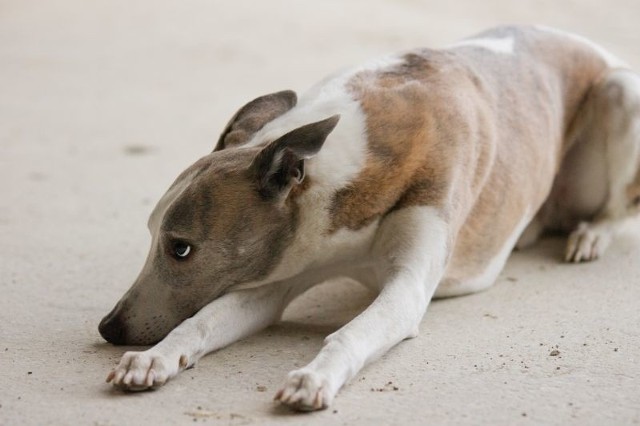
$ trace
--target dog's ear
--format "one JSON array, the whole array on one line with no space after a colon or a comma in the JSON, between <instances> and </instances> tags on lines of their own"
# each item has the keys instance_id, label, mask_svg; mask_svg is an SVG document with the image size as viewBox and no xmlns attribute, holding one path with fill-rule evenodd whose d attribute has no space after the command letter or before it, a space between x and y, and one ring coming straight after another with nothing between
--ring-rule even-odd
<instances>
[{"instance_id":1,"label":"dog's ear","mask_svg":"<svg viewBox=\"0 0 640 426\"><path fill-rule=\"evenodd\" d=\"M237 111L226 126L219 139L213 151L219 151L231 147L240 145L248 141L254 133L261 129L264 125L293 108L297 102L297 98L296 93L290 90L286 90L259 97L248 103Z\"/></svg>"},{"instance_id":2,"label":"dog's ear","mask_svg":"<svg viewBox=\"0 0 640 426\"><path fill-rule=\"evenodd\" d=\"M264 198L278 198L285 197L293 186L302 182L304 178L304 161L316 155L320 150L327 137L331 133L338 123L340 116L335 115L326 119L303 126L289 132L272 142L260 151L252 163L251 168L257 181L258 190Z\"/></svg>"}]
</instances>

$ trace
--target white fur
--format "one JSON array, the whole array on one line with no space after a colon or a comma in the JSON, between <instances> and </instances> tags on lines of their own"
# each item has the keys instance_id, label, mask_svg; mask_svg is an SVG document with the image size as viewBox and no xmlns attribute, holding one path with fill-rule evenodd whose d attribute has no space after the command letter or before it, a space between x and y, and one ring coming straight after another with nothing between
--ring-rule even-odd
<instances>
[{"instance_id":1,"label":"white fur","mask_svg":"<svg viewBox=\"0 0 640 426\"><path fill-rule=\"evenodd\" d=\"M513 54L514 50L514 38L509 36L508 37L496 38L482 37L484 38L471 38L460 41L450 46L450 48L467 47L477 47L488 50L495 53L504 54Z\"/></svg>"}]
</instances>

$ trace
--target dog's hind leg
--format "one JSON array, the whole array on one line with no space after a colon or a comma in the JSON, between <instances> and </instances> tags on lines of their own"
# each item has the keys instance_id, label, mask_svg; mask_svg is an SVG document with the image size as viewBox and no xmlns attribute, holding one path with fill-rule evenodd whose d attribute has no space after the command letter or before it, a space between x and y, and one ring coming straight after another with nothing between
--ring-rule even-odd
<instances>
[{"instance_id":1,"label":"dog's hind leg","mask_svg":"<svg viewBox=\"0 0 640 426\"><path fill-rule=\"evenodd\" d=\"M297 410L316 410L328 407L338 390L366 364L379 356L404 339L416 336L420 322L436 287L442 276L448 256L448 226L438 213L437 209L429 207L409 207L392 213L386 217L380 226L372 250L381 291L372 304L353 320L325 339L324 346L316 357L307 366L289 373L283 386L276 395L276 400Z\"/></svg>"},{"instance_id":2,"label":"dog's hind leg","mask_svg":"<svg viewBox=\"0 0 640 426\"><path fill-rule=\"evenodd\" d=\"M586 141L591 140L604 144L607 184L607 197L605 203L590 222L581 222L569 237L566 252L566 261L575 262L594 260L602 255L615 235L620 230L625 218L638 213L640 199L640 75L628 70L612 70L593 88L584 106L584 124L579 137ZM583 187L582 191L590 191L589 187Z\"/></svg>"}]
</instances>

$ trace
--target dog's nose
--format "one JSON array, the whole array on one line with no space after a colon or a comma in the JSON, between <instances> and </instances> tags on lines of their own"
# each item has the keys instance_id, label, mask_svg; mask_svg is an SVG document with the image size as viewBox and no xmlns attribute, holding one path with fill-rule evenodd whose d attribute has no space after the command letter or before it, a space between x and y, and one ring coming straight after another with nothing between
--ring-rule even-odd
<instances>
[{"instance_id":1,"label":"dog's nose","mask_svg":"<svg viewBox=\"0 0 640 426\"><path fill-rule=\"evenodd\" d=\"M125 330L119 316L113 312L104 317L101 321L98 328L100 333L105 340L111 343L116 345L120 345L125 344Z\"/></svg>"}]
</instances>

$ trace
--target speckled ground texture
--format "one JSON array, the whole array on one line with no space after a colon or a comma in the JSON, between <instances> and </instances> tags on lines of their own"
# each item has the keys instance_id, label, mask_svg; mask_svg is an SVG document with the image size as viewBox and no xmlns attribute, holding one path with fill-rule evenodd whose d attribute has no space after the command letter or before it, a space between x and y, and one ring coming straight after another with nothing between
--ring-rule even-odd
<instances>
[{"instance_id":1,"label":"speckled ground texture","mask_svg":"<svg viewBox=\"0 0 640 426\"><path fill-rule=\"evenodd\" d=\"M303 91L331 71L381 55L417 46L443 46L463 36L500 23L542 23L578 32L597 41L640 69L640 3L633 1L459 1L375 0L304 2L294 0L252 1L186 1L65 0L55 1L3 0L0 7L0 425L280 424L595 425L640 424L640 232L634 227L598 262L579 266L560 263L564 241L551 237L532 249L514 254L494 287L480 294L432 303L417 338L403 343L358 374L340 393L331 409L312 414L293 414L270 403L286 372L311 360L325 337L370 303L372 296L354 283L334 282L316 288L290 306L281 323L208 357L160 390L136 394L115 393L103 380L125 349L104 343L96 325L133 281L145 257L149 240L145 222L155 202L182 169L212 148L225 122L240 105L258 95L287 88Z\"/></svg>"}]
</instances>

